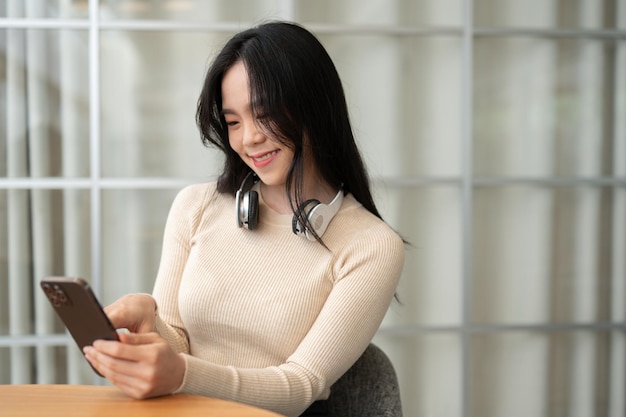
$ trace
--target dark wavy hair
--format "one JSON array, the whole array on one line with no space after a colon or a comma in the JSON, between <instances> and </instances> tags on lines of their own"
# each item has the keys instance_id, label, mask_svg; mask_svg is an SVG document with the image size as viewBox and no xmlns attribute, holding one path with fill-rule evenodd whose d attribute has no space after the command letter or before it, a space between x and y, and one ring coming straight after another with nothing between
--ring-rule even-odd
<instances>
[{"instance_id":1,"label":"dark wavy hair","mask_svg":"<svg viewBox=\"0 0 626 417\"><path fill-rule=\"evenodd\" d=\"M302 26L288 22L268 22L238 33L229 40L213 61L207 73L197 106L196 120L201 133L203 143L208 146L214 145L225 153L225 164L217 183L217 192L234 194L250 170L229 144L227 127L222 112L221 86L225 73L237 62L242 61L249 76L251 111L266 130L295 153L287 175L286 184L289 198L295 215L302 199L304 160L303 148L307 147L321 176L328 184L338 186L343 183L344 192L349 192L369 211L380 218L371 193L368 175L353 135L343 88L337 71L329 55L317 38Z\"/></svg>"}]
</instances>

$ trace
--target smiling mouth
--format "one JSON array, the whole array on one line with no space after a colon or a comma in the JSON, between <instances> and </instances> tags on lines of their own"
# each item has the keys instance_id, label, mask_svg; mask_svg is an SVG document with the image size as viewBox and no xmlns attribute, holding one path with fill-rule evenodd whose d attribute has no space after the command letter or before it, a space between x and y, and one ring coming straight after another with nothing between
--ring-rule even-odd
<instances>
[{"instance_id":1,"label":"smiling mouth","mask_svg":"<svg viewBox=\"0 0 626 417\"><path fill-rule=\"evenodd\" d=\"M261 156L251 157L255 162L263 162L268 160L274 157L280 151L276 150L262 155Z\"/></svg>"}]
</instances>

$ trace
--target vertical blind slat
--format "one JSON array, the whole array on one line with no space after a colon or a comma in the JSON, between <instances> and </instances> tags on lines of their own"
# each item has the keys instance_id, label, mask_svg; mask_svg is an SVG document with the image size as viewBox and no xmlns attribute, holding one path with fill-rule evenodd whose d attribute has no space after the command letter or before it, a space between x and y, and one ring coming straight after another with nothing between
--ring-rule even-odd
<instances>
[{"instance_id":1,"label":"vertical blind slat","mask_svg":"<svg viewBox=\"0 0 626 417\"><path fill-rule=\"evenodd\" d=\"M30 238L29 215L30 209L28 190L8 190L7 224L8 240L9 324L9 335L23 335L32 333L31 301ZM7 33L7 113L7 176L28 176L27 147L25 81L25 58L24 54L26 43L24 32L10 29ZM11 347L11 383L30 383L33 367L30 347ZM23 4L18 0L8 0L7 11L9 15L23 15Z\"/></svg>"}]
</instances>

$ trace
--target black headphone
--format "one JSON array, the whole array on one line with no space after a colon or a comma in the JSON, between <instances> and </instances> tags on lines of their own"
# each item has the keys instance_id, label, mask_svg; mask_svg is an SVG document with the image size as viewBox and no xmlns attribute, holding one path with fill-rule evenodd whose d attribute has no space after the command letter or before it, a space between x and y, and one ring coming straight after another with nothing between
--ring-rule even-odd
<instances>
[{"instance_id":1,"label":"black headphone","mask_svg":"<svg viewBox=\"0 0 626 417\"><path fill-rule=\"evenodd\" d=\"M307 200L299 206L292 220L292 230L294 234L301 235L312 241L316 240L315 234L320 238L327 228L330 222L339 210L342 204L343 198L343 191L341 188L338 193L328 205L314 199ZM238 227L244 227L250 230L254 230L258 226L259 196L252 188L259 180L258 176L254 172L250 172L244 179L239 189L236 193L236 211ZM315 233L312 232L299 221L300 216L306 218L308 223Z\"/></svg>"}]
</instances>

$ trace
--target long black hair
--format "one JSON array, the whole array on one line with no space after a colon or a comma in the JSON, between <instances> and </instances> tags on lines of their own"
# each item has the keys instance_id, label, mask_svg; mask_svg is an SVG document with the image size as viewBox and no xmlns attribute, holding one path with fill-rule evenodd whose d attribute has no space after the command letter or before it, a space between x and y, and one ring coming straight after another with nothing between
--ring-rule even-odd
<instances>
[{"instance_id":1,"label":"long black hair","mask_svg":"<svg viewBox=\"0 0 626 417\"><path fill-rule=\"evenodd\" d=\"M197 107L196 119L204 144L217 146L225 155L224 168L218 179L217 192L234 194L250 170L229 144L227 127L222 112L221 86L224 75L236 62L243 62L249 78L251 111L268 132L294 152L294 157L287 175L285 188L295 214L302 201L304 151L306 147L324 181L333 186L343 185L344 191L351 193L368 211L381 218L371 193L368 175L353 135L343 88L337 71L329 55L317 38L302 26L287 22L268 22L239 33L229 40L214 60L207 73ZM293 199L290 190L295 190Z\"/></svg>"}]
</instances>

